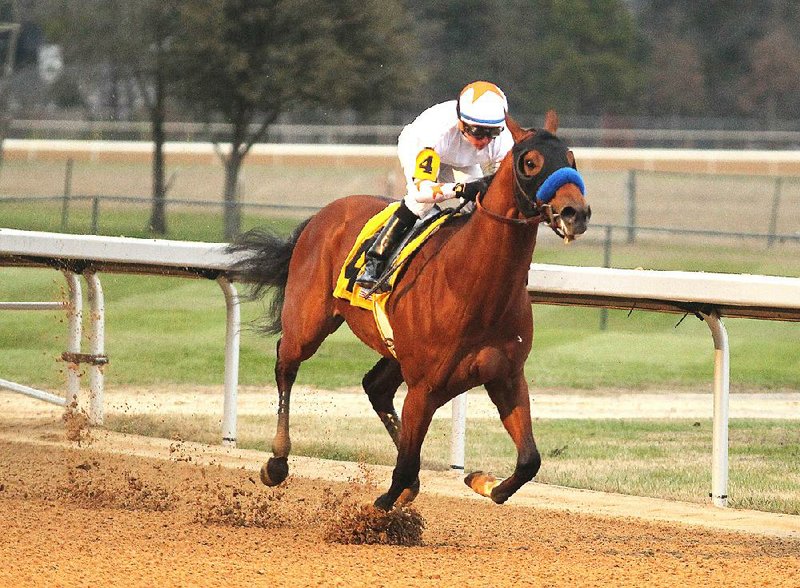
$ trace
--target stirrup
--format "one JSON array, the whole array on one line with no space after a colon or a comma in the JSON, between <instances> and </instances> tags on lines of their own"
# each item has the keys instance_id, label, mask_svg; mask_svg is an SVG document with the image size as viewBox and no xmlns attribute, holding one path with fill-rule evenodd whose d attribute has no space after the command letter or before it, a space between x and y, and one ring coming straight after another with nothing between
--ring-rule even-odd
<instances>
[{"instance_id":1,"label":"stirrup","mask_svg":"<svg viewBox=\"0 0 800 588\"><path fill-rule=\"evenodd\" d=\"M384 292L390 290L385 277L388 262L396 248L402 243L404 238L413 226L413 222L407 222L395 212L386 222L379 232L370 248L366 253L367 262L361 275L354 282L361 287L360 296L368 300L373 293Z\"/></svg>"},{"instance_id":2,"label":"stirrup","mask_svg":"<svg viewBox=\"0 0 800 588\"><path fill-rule=\"evenodd\" d=\"M365 284L356 282L359 286L358 294L362 299L369 300L372 294L372 290L375 286L376 282L367 283Z\"/></svg>"},{"instance_id":3,"label":"stirrup","mask_svg":"<svg viewBox=\"0 0 800 588\"><path fill-rule=\"evenodd\" d=\"M368 290L374 287L379 280L386 267L376 270L370 271L369 261L361 274L357 278L354 282L364 290ZM379 262L375 262L372 266L378 265Z\"/></svg>"},{"instance_id":4,"label":"stirrup","mask_svg":"<svg viewBox=\"0 0 800 588\"><path fill-rule=\"evenodd\" d=\"M381 280L380 278L375 282L368 286L362 286L358 293L360 297L366 300L370 300L374 294L381 294L391 290L388 284L388 280Z\"/></svg>"}]
</instances>

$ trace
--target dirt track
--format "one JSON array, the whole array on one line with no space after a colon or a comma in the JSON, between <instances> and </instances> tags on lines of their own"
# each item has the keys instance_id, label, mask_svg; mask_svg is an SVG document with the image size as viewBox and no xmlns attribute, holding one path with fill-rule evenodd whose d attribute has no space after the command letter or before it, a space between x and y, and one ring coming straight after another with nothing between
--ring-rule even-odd
<instances>
[{"instance_id":1,"label":"dirt track","mask_svg":"<svg viewBox=\"0 0 800 588\"><path fill-rule=\"evenodd\" d=\"M232 586L250 584L276 586L512 586L798 586L800 574L800 523L797 518L741 512L572 491L532 484L502 507L474 495L452 474L426 472L422 477L423 491L413 506L426 522L420 546L344 545L325 538L349 532L347 519L359 505L371 502L388 480L389 469L297 458L291 462L293 475L284 487L268 490L257 481L257 468L264 455L257 452L208 447L173 441L147 439L93 431L90 444L65 441L65 425L56 419L6 420L0 426L0 586ZM633 515L661 519L661 523L618 515ZM750 529L748 534L724 532L725 529Z\"/></svg>"}]
</instances>

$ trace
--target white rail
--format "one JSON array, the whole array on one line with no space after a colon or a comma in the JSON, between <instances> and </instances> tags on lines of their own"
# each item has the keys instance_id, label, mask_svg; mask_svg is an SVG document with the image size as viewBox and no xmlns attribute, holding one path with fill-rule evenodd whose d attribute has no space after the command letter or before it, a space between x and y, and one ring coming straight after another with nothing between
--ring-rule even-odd
<instances>
[{"instance_id":1,"label":"white rail","mask_svg":"<svg viewBox=\"0 0 800 588\"><path fill-rule=\"evenodd\" d=\"M216 279L225 295L227 312L225 364L225 391L222 439L225 444L236 444L236 396L238 376L240 316L238 294L224 273L235 259L225 253L225 244L71 235L0 229L0 265L53 267L64 271L70 285L70 304L60 305L68 310L70 341L65 358L71 358L66 399L2 380L0 386L58 403L69 403L78 396L77 362L87 362L96 373L91 374L90 418L102 423L102 366L104 362L104 303L97 272L129 272ZM702 317L711 328L715 351L712 499L716 506L725 506L727 501L729 361L728 337L722 317L743 317L770 320L800 321L800 278L665 271L607 269L533 264L529 272L528 289L533 303L632 309L680 313L693 312ZM463 469L466 404L466 394L453 401L453 437L451 445L451 465ZM81 273L87 281L92 318L92 348L89 354L80 354L81 327L80 284L78 277Z\"/></svg>"},{"instance_id":2,"label":"white rail","mask_svg":"<svg viewBox=\"0 0 800 588\"><path fill-rule=\"evenodd\" d=\"M728 337L722 316L773 320L800 321L800 278L673 271L635 270L532 264L528 277L528 290L533 304L571 305L681 313L692 312L703 318L710 328L714 345L712 480L711 498L714 505L724 507L727 503L728 463L728 419L730 368ZM454 468L463 469L466 403L466 393L453 401L453 436L451 463Z\"/></svg>"},{"instance_id":3,"label":"white rail","mask_svg":"<svg viewBox=\"0 0 800 588\"><path fill-rule=\"evenodd\" d=\"M800 151L793 149L676 149L576 147L574 151L583 171L618 171L623 170L672 171L700 173L725 173L759 175L800 175ZM149 141L73 140L45 140L7 139L4 144L4 159L25 161L42 160L64 161L71 159L82 161L127 161L150 162L154 145ZM299 143L264 143L254 145L247 157L250 164L284 163L290 161L303 162L325 160L344 164L381 166L391 168L398 167L397 149L394 138L389 145L328 144L315 142ZM196 163L217 163L218 157L216 147L211 142L187 142L171 141L164 144L165 155L177 160ZM223 144L219 147L225 152L231 146ZM569 136L568 131L562 130L563 135Z\"/></svg>"},{"instance_id":4,"label":"white rail","mask_svg":"<svg viewBox=\"0 0 800 588\"><path fill-rule=\"evenodd\" d=\"M68 318L68 345L63 357L68 366L65 398L6 380L0 380L0 387L60 405L80 405L93 424L102 424L105 353L105 303L98 272L141 273L215 279L224 293L227 312L225 350L223 444L236 445L236 400L238 381L240 314L238 293L224 273L234 259L225 253L226 243L199 243L154 239L88 236L0 229L0 265L11 266L52 267L63 271L69 285L70 303L0 303L0 309L42 309L65 308ZM90 312L89 353L81 353L82 329L82 306L81 274L86 281ZM88 401L80 402L80 363L89 364L89 396Z\"/></svg>"}]
</instances>

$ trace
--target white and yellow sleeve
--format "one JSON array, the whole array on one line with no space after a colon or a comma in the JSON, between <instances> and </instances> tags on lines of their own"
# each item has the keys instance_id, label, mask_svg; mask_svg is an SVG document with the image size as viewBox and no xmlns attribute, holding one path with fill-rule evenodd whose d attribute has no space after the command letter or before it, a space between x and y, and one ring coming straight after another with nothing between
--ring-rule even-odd
<instances>
[{"instance_id":1,"label":"white and yellow sleeve","mask_svg":"<svg viewBox=\"0 0 800 588\"><path fill-rule=\"evenodd\" d=\"M440 158L436 151L430 148L426 148L417 153L413 177L409 185L409 193L417 202L426 203L435 203L455 197L455 184L437 182L441 164Z\"/></svg>"}]
</instances>

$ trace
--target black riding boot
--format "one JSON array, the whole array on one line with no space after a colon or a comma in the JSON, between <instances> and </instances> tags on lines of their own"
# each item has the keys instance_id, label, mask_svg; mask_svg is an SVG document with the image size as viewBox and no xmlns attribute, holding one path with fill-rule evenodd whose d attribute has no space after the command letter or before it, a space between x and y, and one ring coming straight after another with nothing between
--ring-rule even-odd
<instances>
[{"instance_id":1,"label":"black riding boot","mask_svg":"<svg viewBox=\"0 0 800 588\"><path fill-rule=\"evenodd\" d=\"M402 203L397 211L390 218L376 237L372 245L365 255L366 263L362 274L357 278L356 282L364 291L373 288L385 269L386 263L407 232L416 222L417 217Z\"/></svg>"}]
</instances>

